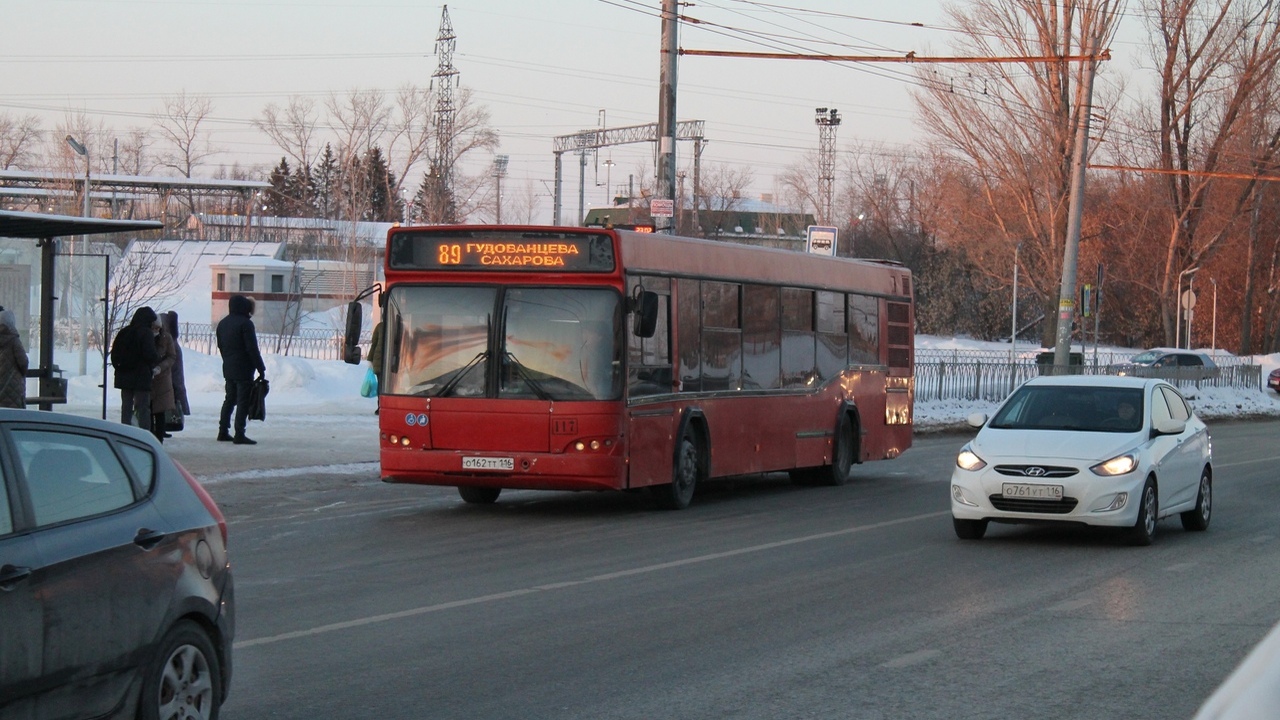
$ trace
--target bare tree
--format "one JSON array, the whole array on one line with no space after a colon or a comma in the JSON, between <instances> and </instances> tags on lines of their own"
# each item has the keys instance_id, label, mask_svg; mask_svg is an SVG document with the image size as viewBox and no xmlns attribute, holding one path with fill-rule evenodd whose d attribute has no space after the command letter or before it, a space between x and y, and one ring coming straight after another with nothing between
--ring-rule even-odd
<instances>
[{"instance_id":1,"label":"bare tree","mask_svg":"<svg viewBox=\"0 0 1280 720\"><path fill-rule=\"evenodd\" d=\"M754 172L747 166L733 167L722 164L710 164L702 170L699 189L693 200L697 205L701 228L691 228L692 232L708 237L718 237L725 232L733 233L733 227L724 227L744 204L743 192L754 182Z\"/></svg>"},{"instance_id":2,"label":"bare tree","mask_svg":"<svg viewBox=\"0 0 1280 720\"><path fill-rule=\"evenodd\" d=\"M39 119L33 115L18 117L0 113L0 169L32 169L39 164L38 147L42 137L41 125Z\"/></svg>"},{"instance_id":3,"label":"bare tree","mask_svg":"<svg viewBox=\"0 0 1280 720\"><path fill-rule=\"evenodd\" d=\"M129 322L136 310L144 306L161 307L171 303L189 283L195 266L191 265L184 267L174 262L175 254L159 251L154 243L143 241L134 241L119 263L113 266L106 326L112 329L112 335ZM108 338L96 344L105 353L112 338ZM94 341L102 339L96 337L100 330L94 329Z\"/></svg>"},{"instance_id":4,"label":"bare tree","mask_svg":"<svg viewBox=\"0 0 1280 720\"><path fill-rule=\"evenodd\" d=\"M1280 9L1270 0L1144 0L1143 7L1151 26L1155 59L1160 70L1156 147L1151 148L1156 166L1166 172L1161 182L1168 212L1160 301L1166 343L1174 341L1178 280L1184 272L1197 268L1216 252L1228 236L1232 220L1248 212L1255 182L1237 187L1225 222L1207 223L1206 205L1217 188L1225 183L1213 175L1223 170L1255 171L1272 165L1280 148L1280 120L1272 112L1258 133L1257 98L1271 92L1280 58ZM1238 142L1251 132L1262 141L1241 156Z\"/></svg>"},{"instance_id":5,"label":"bare tree","mask_svg":"<svg viewBox=\"0 0 1280 720\"><path fill-rule=\"evenodd\" d=\"M314 101L309 98L294 96L289 99L285 107L281 108L273 103L266 105L260 117L253 120L253 125L269 137L286 155L303 168L310 168L314 159L315 147L314 137L317 131L318 119Z\"/></svg>"},{"instance_id":6,"label":"bare tree","mask_svg":"<svg viewBox=\"0 0 1280 720\"><path fill-rule=\"evenodd\" d=\"M968 67L964 78L945 79L929 68L919 72L926 88L915 96L920 119L942 149L969 164L975 185L953 212L969 221L963 227L968 237L946 238L955 242L1002 243L1008 256L1022 242L1023 278L1047 302L1042 340L1050 346L1056 337L1057 287L1060 283L1077 118L1089 105L1081 91L1087 63L1025 61L1012 64L979 64ZM958 54L975 57L1009 56L1032 57L1082 55L1106 49L1122 14L1119 0L975 0L962 7L952 6L948 12L963 36L957 43Z\"/></svg>"},{"instance_id":7,"label":"bare tree","mask_svg":"<svg viewBox=\"0 0 1280 720\"><path fill-rule=\"evenodd\" d=\"M213 109L212 101L207 98L189 96L184 92L176 96L164 98L164 111L155 117L155 129L163 148L157 156L158 166L174 170L183 177L191 178L204 161L217 152L213 146L206 132L201 127L209 118ZM188 189L182 196L187 212L194 214L197 210L194 193Z\"/></svg>"}]
</instances>

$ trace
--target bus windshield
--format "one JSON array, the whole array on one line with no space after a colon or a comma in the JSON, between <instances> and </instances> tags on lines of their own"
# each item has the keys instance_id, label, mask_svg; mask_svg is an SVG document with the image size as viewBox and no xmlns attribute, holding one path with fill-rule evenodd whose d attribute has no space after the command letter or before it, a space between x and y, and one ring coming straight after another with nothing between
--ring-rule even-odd
<instances>
[{"instance_id":1,"label":"bus windshield","mask_svg":"<svg viewBox=\"0 0 1280 720\"><path fill-rule=\"evenodd\" d=\"M609 288L583 288L398 285L389 292L385 320L387 348L384 394L435 397L476 397L555 400L615 400L621 397L621 305L619 293Z\"/></svg>"}]
</instances>

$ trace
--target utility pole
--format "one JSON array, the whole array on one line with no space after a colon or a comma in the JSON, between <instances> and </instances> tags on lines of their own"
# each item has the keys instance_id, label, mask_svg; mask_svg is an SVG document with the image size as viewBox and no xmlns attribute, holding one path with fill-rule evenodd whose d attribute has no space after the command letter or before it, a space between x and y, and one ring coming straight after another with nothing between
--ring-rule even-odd
<instances>
[{"instance_id":1,"label":"utility pole","mask_svg":"<svg viewBox=\"0 0 1280 720\"><path fill-rule=\"evenodd\" d=\"M1078 90L1076 107L1077 121L1075 144L1072 161L1071 193L1069 205L1061 284L1054 359L1054 374L1068 373L1071 332L1075 309L1075 297L1079 244L1082 222L1092 95L1097 60L1086 60L1083 69L1083 86ZM1092 57L1095 50L1096 39L1090 37L1085 56Z\"/></svg>"},{"instance_id":2,"label":"utility pole","mask_svg":"<svg viewBox=\"0 0 1280 720\"><path fill-rule=\"evenodd\" d=\"M427 222L448 223L456 221L452 199L452 181L454 157L453 145L456 122L456 106L454 94L455 80L458 74L452 63L452 56L456 46L456 39L446 5L443 8L436 44L437 68L432 77L437 99L435 111L436 130L434 167L436 184L434 188L436 197L427 199L428 206L432 211Z\"/></svg>"},{"instance_id":3,"label":"utility pole","mask_svg":"<svg viewBox=\"0 0 1280 720\"><path fill-rule=\"evenodd\" d=\"M676 183L675 170L677 74L678 48L678 20L676 0L662 0L662 42L660 76L659 111L658 127L657 198L668 200L674 208ZM672 233L672 218L655 218L655 231Z\"/></svg>"},{"instance_id":4,"label":"utility pole","mask_svg":"<svg viewBox=\"0 0 1280 720\"><path fill-rule=\"evenodd\" d=\"M818 221L820 225L833 225L833 202L835 173L836 131L841 123L841 117L837 109L821 107L815 109L815 123L819 129L820 140L819 147L819 201L822 205L818 209Z\"/></svg>"}]
</instances>

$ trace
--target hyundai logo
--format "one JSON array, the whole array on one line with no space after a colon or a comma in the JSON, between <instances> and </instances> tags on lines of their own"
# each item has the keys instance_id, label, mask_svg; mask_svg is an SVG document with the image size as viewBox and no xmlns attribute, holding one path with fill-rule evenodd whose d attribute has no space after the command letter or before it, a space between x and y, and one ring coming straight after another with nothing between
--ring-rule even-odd
<instances>
[{"instance_id":1,"label":"hyundai logo","mask_svg":"<svg viewBox=\"0 0 1280 720\"><path fill-rule=\"evenodd\" d=\"M1031 477L1042 477L1046 474L1046 470L1044 468L1037 466L1032 466L1024 469L1024 475Z\"/></svg>"}]
</instances>

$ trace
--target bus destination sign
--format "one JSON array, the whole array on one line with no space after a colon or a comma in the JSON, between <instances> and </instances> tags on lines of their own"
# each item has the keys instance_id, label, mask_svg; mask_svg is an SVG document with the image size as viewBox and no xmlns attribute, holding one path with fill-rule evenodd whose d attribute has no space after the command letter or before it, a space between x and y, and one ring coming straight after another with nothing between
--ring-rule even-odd
<instances>
[{"instance_id":1,"label":"bus destination sign","mask_svg":"<svg viewBox=\"0 0 1280 720\"><path fill-rule=\"evenodd\" d=\"M399 270L441 270L563 272L609 272L615 269L611 236L600 234L535 233L508 232L442 233L408 231L392 234L389 249L390 267Z\"/></svg>"}]
</instances>

